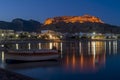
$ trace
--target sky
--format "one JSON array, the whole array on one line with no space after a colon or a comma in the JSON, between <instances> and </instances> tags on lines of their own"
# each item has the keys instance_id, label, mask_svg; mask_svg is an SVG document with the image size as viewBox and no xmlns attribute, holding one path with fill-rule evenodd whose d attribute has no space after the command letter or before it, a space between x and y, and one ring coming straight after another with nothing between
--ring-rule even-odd
<instances>
[{"instance_id":1,"label":"sky","mask_svg":"<svg viewBox=\"0 0 120 80\"><path fill-rule=\"evenodd\" d=\"M32 19L36 20L40 22L44 22L45 20L45 19L57 16L80 16L86 14L87 14L99 17L102 21L109 24L116 25L120 26L120 0L0 0L0 21L11 21L12 19L19 18L25 19L27 20Z\"/></svg>"}]
</instances>

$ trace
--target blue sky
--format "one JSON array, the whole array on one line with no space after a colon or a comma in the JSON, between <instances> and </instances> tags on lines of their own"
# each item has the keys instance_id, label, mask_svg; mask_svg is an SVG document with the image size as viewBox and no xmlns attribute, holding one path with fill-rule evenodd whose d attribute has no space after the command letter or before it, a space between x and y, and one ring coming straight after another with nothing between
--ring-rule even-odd
<instances>
[{"instance_id":1,"label":"blue sky","mask_svg":"<svg viewBox=\"0 0 120 80\"><path fill-rule=\"evenodd\" d=\"M33 19L37 20L41 22L44 22L45 19L50 17L59 16L66 16L64 15L73 16L77 16L81 15L88 14L96 16L100 18L106 23L107 23L120 26L120 0L0 0L0 20L3 21L10 21L15 18L21 18L29 20L29 19Z\"/></svg>"}]
</instances>

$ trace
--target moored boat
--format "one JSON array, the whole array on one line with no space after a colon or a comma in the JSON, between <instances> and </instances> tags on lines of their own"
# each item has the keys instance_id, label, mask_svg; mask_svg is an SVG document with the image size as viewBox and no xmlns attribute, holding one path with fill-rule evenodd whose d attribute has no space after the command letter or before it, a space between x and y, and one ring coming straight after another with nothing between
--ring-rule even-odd
<instances>
[{"instance_id":1,"label":"moored boat","mask_svg":"<svg viewBox=\"0 0 120 80\"><path fill-rule=\"evenodd\" d=\"M40 50L17 50L11 51L13 50L8 50L6 54L5 52L5 59L6 61L10 60L15 61L35 61L48 60L52 60L56 59L54 60L58 59L59 55L59 54L57 50L46 49L42 49Z\"/></svg>"}]
</instances>

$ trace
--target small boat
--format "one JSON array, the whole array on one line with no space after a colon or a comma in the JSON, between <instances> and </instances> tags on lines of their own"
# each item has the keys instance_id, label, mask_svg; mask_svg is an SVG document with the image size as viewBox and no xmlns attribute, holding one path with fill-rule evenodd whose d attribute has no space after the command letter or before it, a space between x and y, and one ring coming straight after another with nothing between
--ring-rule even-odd
<instances>
[{"instance_id":1,"label":"small boat","mask_svg":"<svg viewBox=\"0 0 120 80\"><path fill-rule=\"evenodd\" d=\"M17 50L11 51L13 50L8 50L6 54L5 52L5 61L10 61L8 60L15 61L39 61L43 60L41 61L46 60L54 60L58 59L59 55L59 52L56 50L46 49L42 49L40 50Z\"/></svg>"}]
</instances>

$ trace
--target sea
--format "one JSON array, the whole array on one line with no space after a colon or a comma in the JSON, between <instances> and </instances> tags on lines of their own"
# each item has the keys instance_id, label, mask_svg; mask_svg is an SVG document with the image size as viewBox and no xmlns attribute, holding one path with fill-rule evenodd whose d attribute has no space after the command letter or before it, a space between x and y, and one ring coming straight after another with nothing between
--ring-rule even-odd
<instances>
[{"instance_id":1,"label":"sea","mask_svg":"<svg viewBox=\"0 0 120 80\"><path fill-rule=\"evenodd\" d=\"M98 41L100 40L94 41L82 40L84 41L73 41L55 42L38 42L40 41L34 42L35 41L23 43L11 43L7 44L11 50L24 50L29 49L27 50L36 49L52 49L53 45L54 46L60 51L60 56L58 60L51 60L43 61L31 62L13 63L6 63L4 59L5 57L6 52L2 51L0 51L0 67L10 71L22 74L33 78L36 80L120 80L120 41L118 40L104 40Z\"/></svg>"}]
</instances>

